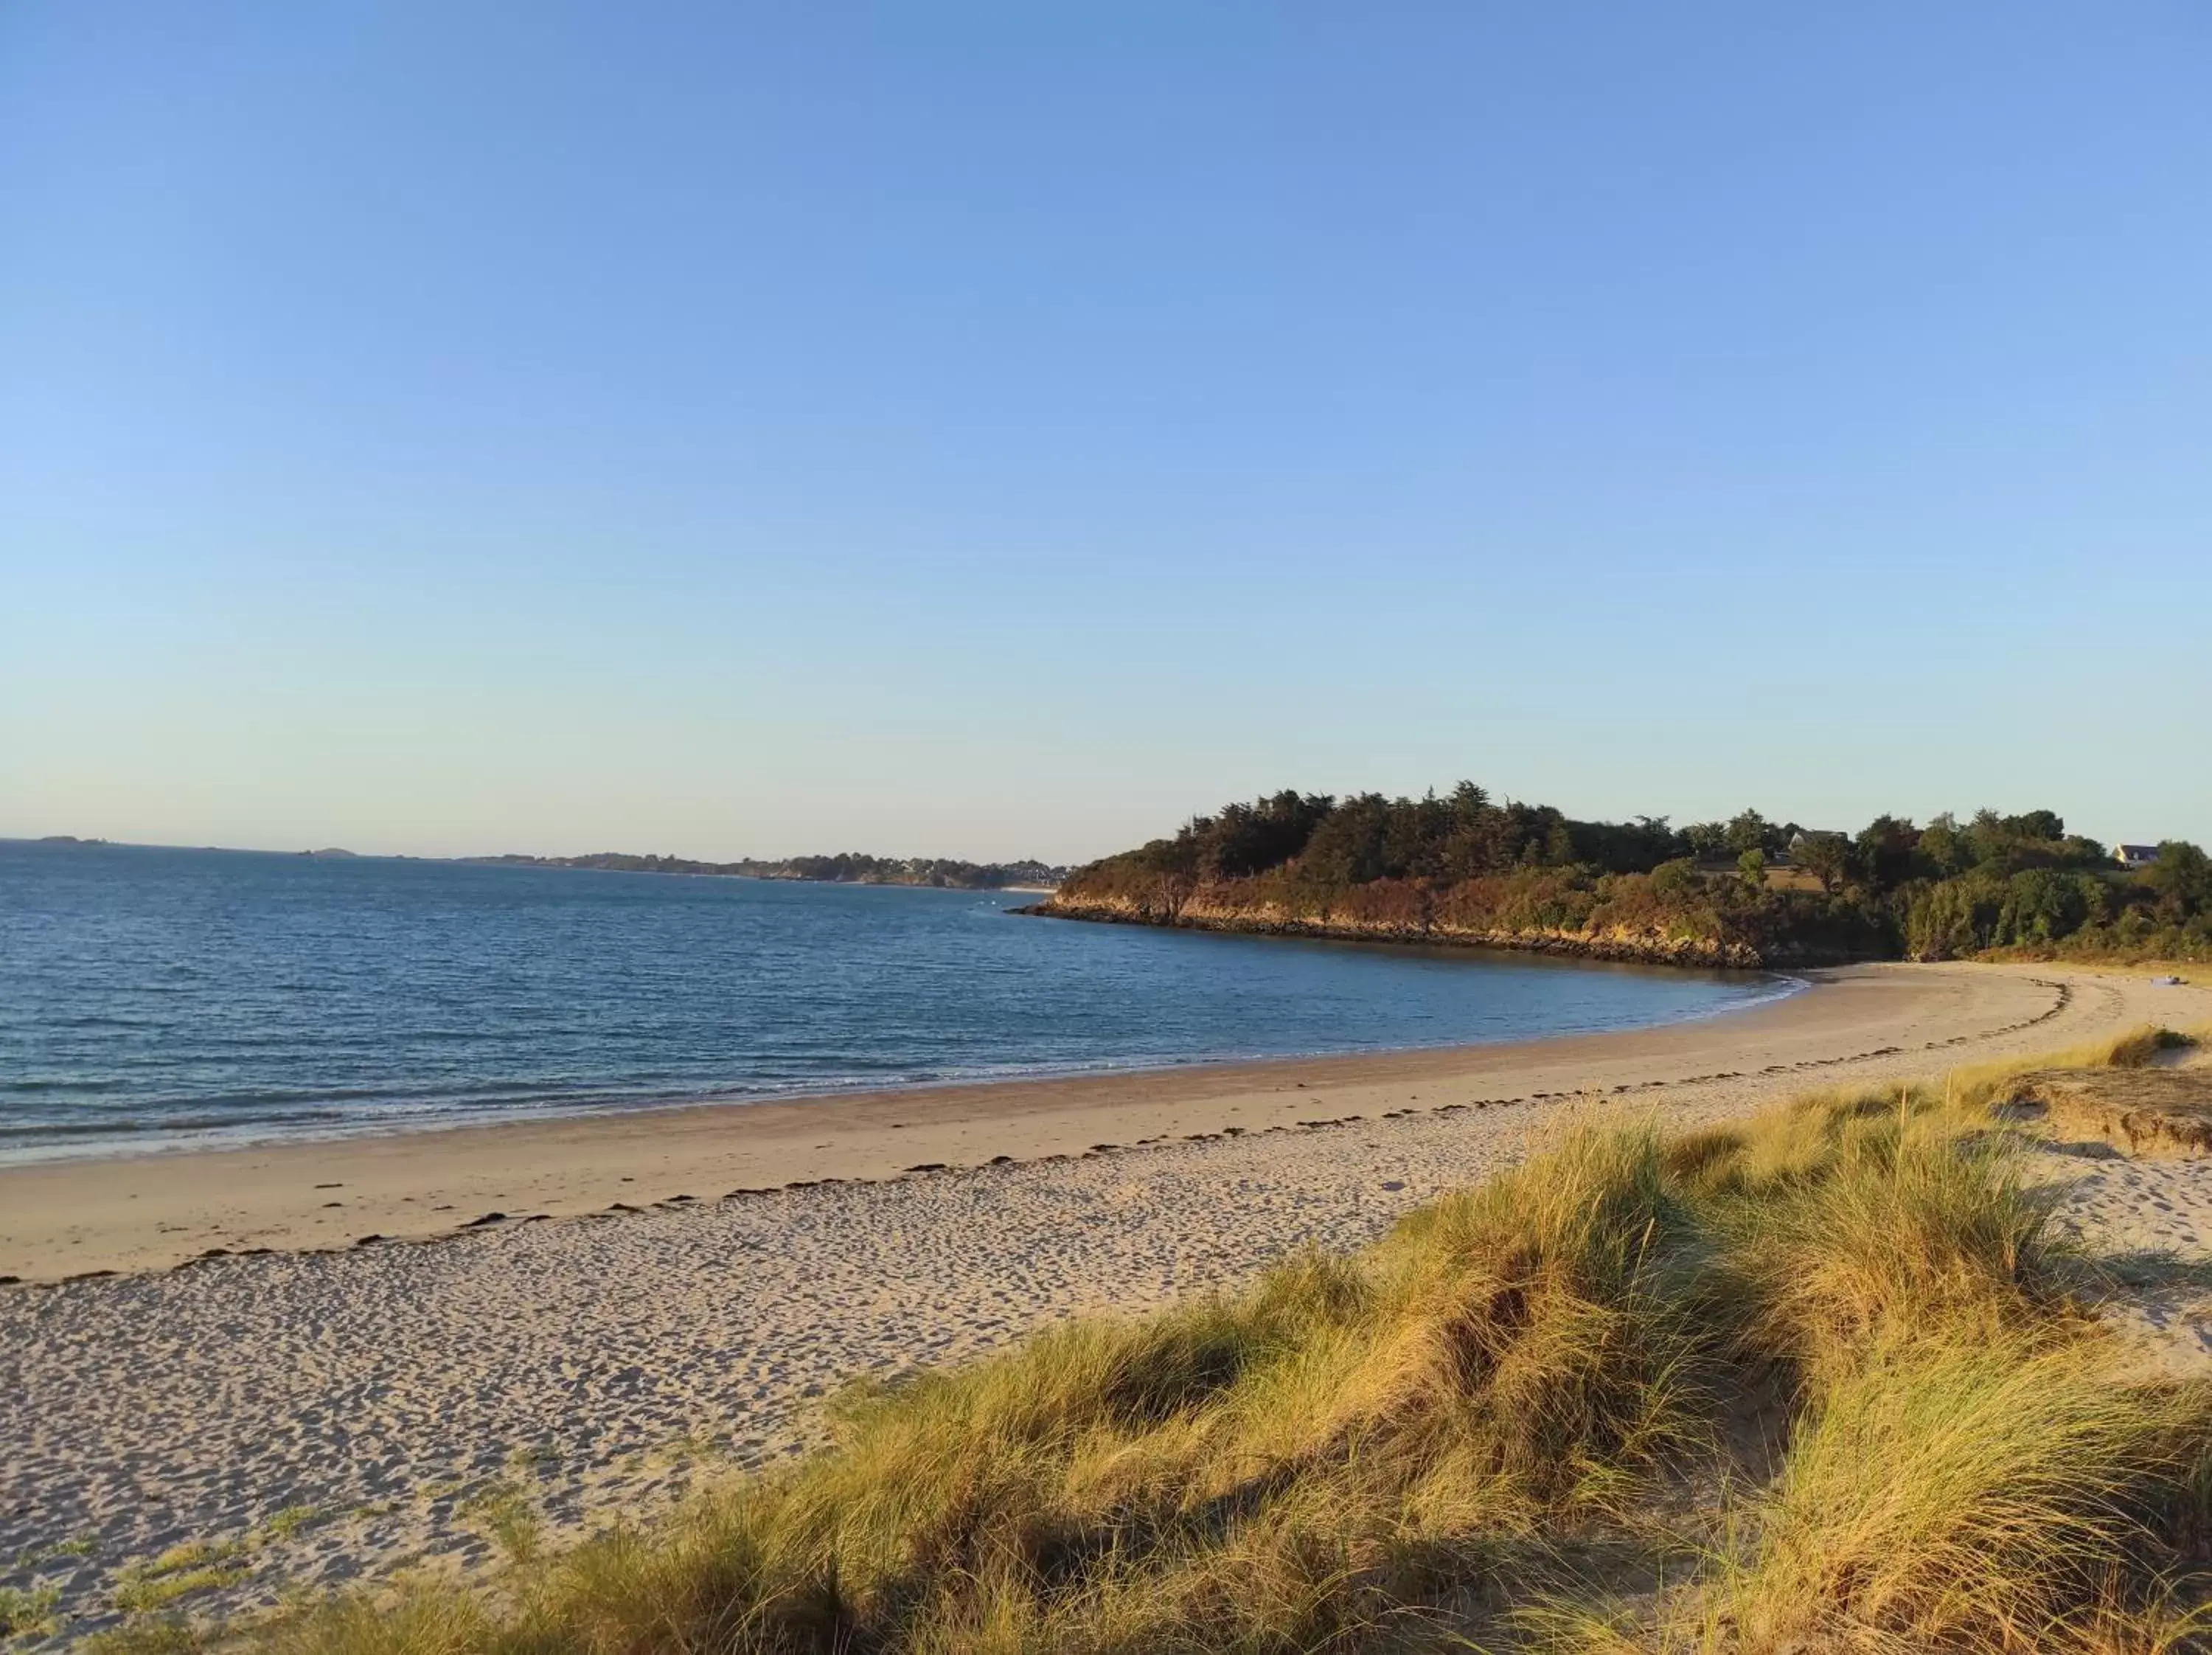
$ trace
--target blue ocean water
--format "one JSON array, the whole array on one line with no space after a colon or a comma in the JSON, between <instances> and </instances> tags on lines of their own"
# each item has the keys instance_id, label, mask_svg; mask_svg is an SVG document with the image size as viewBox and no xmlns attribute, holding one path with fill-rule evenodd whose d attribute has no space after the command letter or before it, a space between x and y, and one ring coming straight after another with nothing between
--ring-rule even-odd
<instances>
[{"instance_id":1,"label":"blue ocean water","mask_svg":"<svg viewBox=\"0 0 2212 1655\"><path fill-rule=\"evenodd\" d=\"M1644 1025L1721 1012L1789 991L1776 977L1557 963L1513 955L1228 937L1042 920L1008 913L1031 896L210 850L0 842L0 1162L631 1107L689 1099L738 1100L877 1086L1514 1038Z\"/></svg>"}]
</instances>

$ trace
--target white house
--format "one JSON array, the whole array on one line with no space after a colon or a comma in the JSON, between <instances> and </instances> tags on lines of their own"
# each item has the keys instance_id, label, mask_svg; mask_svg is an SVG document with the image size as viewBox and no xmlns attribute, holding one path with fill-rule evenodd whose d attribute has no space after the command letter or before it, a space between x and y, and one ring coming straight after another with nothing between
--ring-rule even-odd
<instances>
[{"instance_id":1,"label":"white house","mask_svg":"<svg viewBox=\"0 0 2212 1655\"><path fill-rule=\"evenodd\" d=\"M2158 860L2158 853L2156 846L2136 844L2122 844L2116 847L2115 853L2116 860L2123 867L2132 871L2149 867Z\"/></svg>"}]
</instances>

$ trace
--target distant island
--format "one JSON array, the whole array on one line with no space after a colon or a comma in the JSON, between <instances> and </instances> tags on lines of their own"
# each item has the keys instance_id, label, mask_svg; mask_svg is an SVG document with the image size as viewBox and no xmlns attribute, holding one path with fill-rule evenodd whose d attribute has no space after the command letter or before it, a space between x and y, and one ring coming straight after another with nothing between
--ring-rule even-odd
<instances>
[{"instance_id":1,"label":"distant island","mask_svg":"<svg viewBox=\"0 0 2212 1655\"><path fill-rule=\"evenodd\" d=\"M801 856L774 861L747 859L727 862L711 862L673 856L605 852L570 857L544 857L514 855L461 859L483 863L654 873L730 876L757 879L982 890L1019 888L1051 889L1065 878L1068 869L1034 861L981 864L953 859L880 857L860 853Z\"/></svg>"},{"instance_id":2,"label":"distant island","mask_svg":"<svg viewBox=\"0 0 2212 1655\"><path fill-rule=\"evenodd\" d=\"M516 854L427 859L477 865L495 865L973 890L1026 889L1048 891L1067 875L1067 867L1032 860L981 864L957 859L884 857L853 852L773 860L747 859L719 862L658 855L640 855L608 851L568 857L547 857ZM334 846L286 853L308 861L361 860L361 853ZM62 846L107 846L110 840L49 834L34 843ZM388 860L423 860L403 855Z\"/></svg>"},{"instance_id":3,"label":"distant island","mask_svg":"<svg viewBox=\"0 0 2212 1655\"><path fill-rule=\"evenodd\" d=\"M1372 793L1341 799L1287 791L1192 819L1174 835L1073 870L1049 899L1024 911L1050 916L1243 932L1499 946L1593 958L1718 966L1768 967L1888 958L1938 959L1991 954L2046 958L2212 960L2212 863L2198 846L2179 841L2109 848L2068 831L2056 812L1941 814L1923 826L1886 814L1855 833L1772 822L1756 810L1676 830L1662 817L1612 823L1572 820L1554 807L1500 800L1465 782L1446 795L1391 799Z\"/></svg>"}]
</instances>

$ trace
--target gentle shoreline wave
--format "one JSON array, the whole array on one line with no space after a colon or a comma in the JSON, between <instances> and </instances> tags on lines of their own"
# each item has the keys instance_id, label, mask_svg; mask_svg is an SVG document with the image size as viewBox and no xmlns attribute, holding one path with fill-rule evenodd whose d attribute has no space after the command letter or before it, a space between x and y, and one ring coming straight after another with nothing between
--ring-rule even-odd
<instances>
[{"instance_id":1,"label":"gentle shoreline wave","mask_svg":"<svg viewBox=\"0 0 2212 1655\"><path fill-rule=\"evenodd\" d=\"M614 874L587 881L556 871L148 849L130 855L0 846L0 1165L240 1147L677 1108L1465 1046L1648 1027L1767 1003L1804 985L1781 975L1571 963L1484 951L1044 925L1009 919L1018 894Z\"/></svg>"},{"instance_id":2,"label":"gentle shoreline wave","mask_svg":"<svg viewBox=\"0 0 2212 1655\"><path fill-rule=\"evenodd\" d=\"M76 1123L0 1123L0 1166L247 1147L289 1142L323 1142L479 1127L508 1121L537 1123L754 1103L787 1103L889 1092L923 1092L949 1087L1165 1073L1229 1065L1470 1050L1528 1038L1507 1033L1493 1039L1261 1052L1234 1052L1157 1062L1102 1060L1084 1063L981 1067L945 1073L811 1077L781 1086L750 1080L672 1093L647 1091L566 1096L523 1089L495 1089L477 1098L401 1099L371 1092L342 1094L345 1102L380 1099L374 1118L323 1109L255 1116L250 1122L219 1115ZM1568 1040L1586 1034L1665 1026L1723 1017L1772 1004L1812 988L1810 978L1777 973L1771 992L1632 1025L1551 1032L1534 1038ZM294 1092L235 1099L246 1106L307 1101L315 1095ZM11 1087L0 1084L0 1104Z\"/></svg>"}]
</instances>

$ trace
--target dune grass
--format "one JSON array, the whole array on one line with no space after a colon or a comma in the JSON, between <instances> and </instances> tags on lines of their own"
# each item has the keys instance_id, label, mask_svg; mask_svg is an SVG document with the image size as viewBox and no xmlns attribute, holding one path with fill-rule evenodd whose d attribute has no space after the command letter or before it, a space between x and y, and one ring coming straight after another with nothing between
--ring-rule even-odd
<instances>
[{"instance_id":1,"label":"dune grass","mask_svg":"<svg viewBox=\"0 0 2212 1655\"><path fill-rule=\"evenodd\" d=\"M2021 1184L2017 1142L1993 1112L2008 1074L2038 1064L2146 1062L2159 1044L2149 1032L2111 1045L1874 1094L1805 1098L1741 1125L1670 1138L1630 1119L1579 1124L1515 1171L1415 1213L1358 1257L1290 1259L1248 1290L1135 1320L1091 1320L1042 1333L1008 1355L842 1398L835 1446L784 1469L696 1496L675 1518L520 1564L495 1598L450 1590L335 1599L227 1635L275 1655L824 1655L835 1652L1533 1650L1560 1652L2066 1651L2092 1655L2202 1647L2212 1391L2133 1382L2085 1293L2097 1267L2052 1236L2044 1203Z\"/></svg>"}]
</instances>

